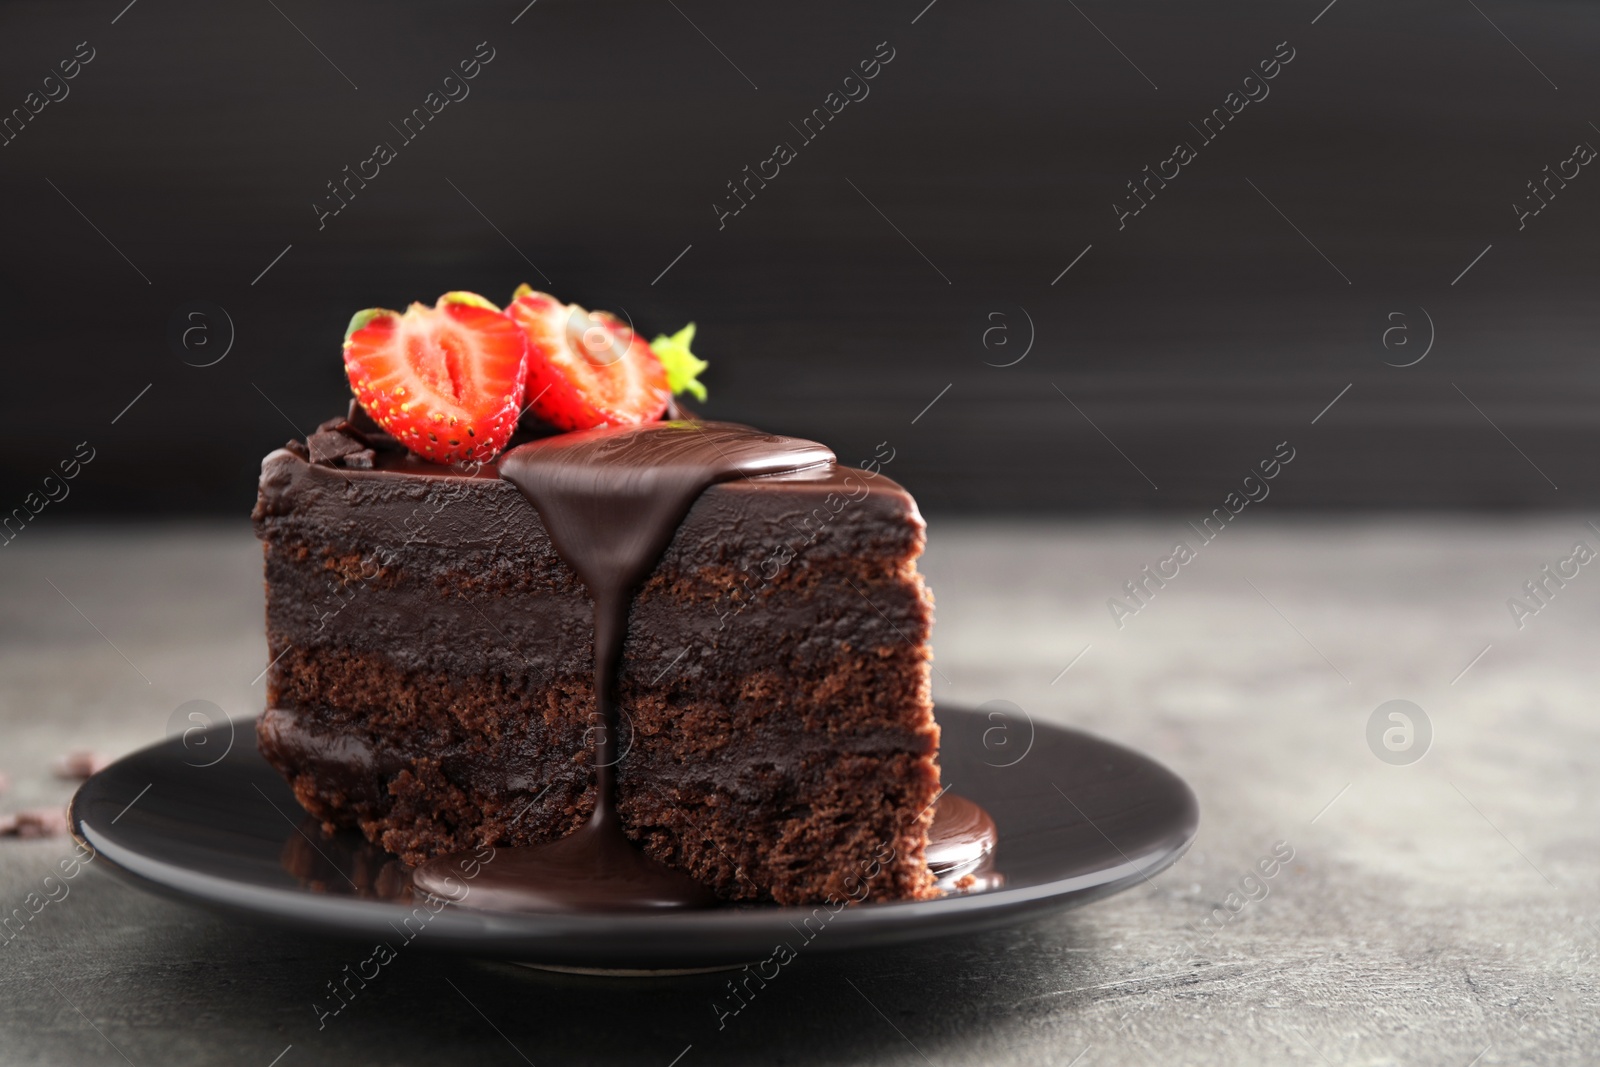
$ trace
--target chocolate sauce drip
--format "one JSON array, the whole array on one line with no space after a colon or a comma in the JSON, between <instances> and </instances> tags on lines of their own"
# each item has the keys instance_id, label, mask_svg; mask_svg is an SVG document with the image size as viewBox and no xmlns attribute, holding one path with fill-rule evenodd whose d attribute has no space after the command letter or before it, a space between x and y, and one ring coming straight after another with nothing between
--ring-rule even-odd
<instances>
[{"instance_id":1,"label":"chocolate sauce drip","mask_svg":"<svg viewBox=\"0 0 1600 1067\"><path fill-rule=\"evenodd\" d=\"M993 868L993 853L998 840L996 825L986 809L964 797L947 792L940 797L929 832L925 855L927 864L941 888L947 892L992 888L1002 885L1005 879Z\"/></svg>"},{"instance_id":2,"label":"chocolate sauce drip","mask_svg":"<svg viewBox=\"0 0 1600 1067\"><path fill-rule=\"evenodd\" d=\"M755 477L832 464L834 453L817 443L764 433L735 424L671 421L626 428L604 428L542 439L507 451L498 461L500 476L517 486L539 514L556 551L581 579L594 603L594 687L600 726L593 748L596 773L596 806L589 824L568 836L547 844L500 850L473 885L474 906L506 910L640 909L703 906L713 901L707 888L643 855L624 835L617 810L616 781L618 710L615 689L632 596L652 571L696 499L709 485L739 477ZM452 856L424 863L412 876L420 889L444 888Z\"/></svg>"}]
</instances>

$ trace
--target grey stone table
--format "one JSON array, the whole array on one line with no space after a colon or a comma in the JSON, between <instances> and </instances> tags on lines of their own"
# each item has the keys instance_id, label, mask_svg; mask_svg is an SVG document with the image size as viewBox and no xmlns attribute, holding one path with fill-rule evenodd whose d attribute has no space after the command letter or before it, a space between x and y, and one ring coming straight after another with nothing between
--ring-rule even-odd
<instances>
[{"instance_id":1,"label":"grey stone table","mask_svg":"<svg viewBox=\"0 0 1600 1067\"><path fill-rule=\"evenodd\" d=\"M0 1062L67 1064L277 1063L668 1064L844 1063L957 1064L1590 1064L1599 1058L1600 841L1593 669L1600 630L1600 567L1570 564L1561 586L1542 573L1600 538L1579 516L1517 521L1464 518L1241 522L1204 548L1118 626L1106 601L1191 533L1180 521L936 524L925 569L938 598L936 694L944 701L1012 700L1034 717L1073 723L1151 753L1190 780L1202 800L1202 830L1191 853L1147 887L1011 931L870 955L801 957L720 1033L712 1023L718 976L639 980L568 977L502 964L418 953L399 960L321 1031L312 1007L324 983L366 949L238 923L137 891L92 864L0 950ZM0 765L14 783L0 810L65 802L71 787L50 777L50 761L72 747L122 752L160 738L180 703L205 698L242 717L260 710L263 648L257 548L243 526L31 530L1 552ZM57 840L0 840L0 904L9 914L70 848ZM1410 729L1384 712L1369 744L1368 721L1390 699L1411 701ZM1269 880L1253 876L1261 859L1294 854ZM1522 587L1545 578L1542 605Z\"/></svg>"}]
</instances>

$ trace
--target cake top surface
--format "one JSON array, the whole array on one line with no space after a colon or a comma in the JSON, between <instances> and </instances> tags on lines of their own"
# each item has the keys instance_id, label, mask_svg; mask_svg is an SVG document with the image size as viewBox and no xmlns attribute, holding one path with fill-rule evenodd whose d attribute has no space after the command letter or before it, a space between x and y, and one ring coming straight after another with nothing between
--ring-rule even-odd
<instances>
[{"instance_id":1,"label":"cake top surface","mask_svg":"<svg viewBox=\"0 0 1600 1067\"><path fill-rule=\"evenodd\" d=\"M503 455L498 462L500 476L516 485L539 513L556 549L597 597L604 590L617 596L646 577L690 507L704 490L717 482L833 465L834 453L814 442L765 433L735 424L678 420L631 427L607 427L551 437L523 445Z\"/></svg>"},{"instance_id":2,"label":"cake top surface","mask_svg":"<svg viewBox=\"0 0 1600 1067\"><path fill-rule=\"evenodd\" d=\"M376 307L355 313L344 336L343 358L353 397L346 415L327 420L305 441L284 446L293 456L335 476L347 491L361 485L363 500L412 493L420 482L516 483L526 496L535 468L590 500L632 486L633 504L615 509L613 521L630 522L640 503L639 488L681 482L697 484L690 500L709 488L763 490L782 484L856 500L869 480L891 510L916 515L910 495L879 474L894 453L886 441L858 469L837 467L833 453L820 444L697 419L677 402L678 393L703 401L707 394L698 377L709 365L693 354L694 324L646 344L628 322L606 312L590 311L521 285L504 309L471 292L448 292L431 307L414 302L404 313ZM316 486L327 479L292 474L286 456L263 465L262 505L268 513L294 485Z\"/></svg>"}]
</instances>

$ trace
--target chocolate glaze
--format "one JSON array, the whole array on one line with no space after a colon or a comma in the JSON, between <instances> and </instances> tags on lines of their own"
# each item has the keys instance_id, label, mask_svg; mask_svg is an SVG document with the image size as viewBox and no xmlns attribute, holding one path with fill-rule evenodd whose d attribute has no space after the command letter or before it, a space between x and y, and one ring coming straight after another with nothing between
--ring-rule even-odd
<instances>
[{"instance_id":1,"label":"chocolate glaze","mask_svg":"<svg viewBox=\"0 0 1600 1067\"><path fill-rule=\"evenodd\" d=\"M470 886L470 896L462 897L457 863L472 853L441 856L430 860L411 873L413 886L434 896L487 910L521 912L553 912L628 911L711 906L717 902L711 891L684 874L653 861L627 839L614 816L604 823L594 820L567 836L545 844L494 849L494 861L482 865Z\"/></svg>"},{"instance_id":2,"label":"chocolate glaze","mask_svg":"<svg viewBox=\"0 0 1600 1067\"><path fill-rule=\"evenodd\" d=\"M624 836L616 803L618 713L615 688L632 595L654 567L697 497L713 483L833 465L834 453L817 443L763 433L740 425L679 420L626 428L605 428L547 438L522 445L499 457L499 475L516 486L536 509L560 558L579 576L593 601L596 726L592 749L596 775L596 807L588 824L566 837L546 844L505 849L474 886L474 905L500 910L648 909L705 906L714 901L708 889L646 856ZM440 896L457 857L443 856L423 864L412 876L417 887Z\"/></svg>"},{"instance_id":3,"label":"chocolate glaze","mask_svg":"<svg viewBox=\"0 0 1600 1067\"><path fill-rule=\"evenodd\" d=\"M312 769L319 779L349 798L368 801L381 800L386 791L382 782L406 769L406 762L402 756L375 748L357 736L335 731L314 731L307 728L295 711L269 707L257 721L258 743L291 759L298 765Z\"/></svg>"},{"instance_id":4,"label":"chocolate glaze","mask_svg":"<svg viewBox=\"0 0 1600 1067\"><path fill-rule=\"evenodd\" d=\"M997 837L995 824L985 809L964 797L947 792L939 800L929 832L929 841L925 856L929 869L941 877L953 870L974 863L993 850Z\"/></svg>"},{"instance_id":5,"label":"chocolate glaze","mask_svg":"<svg viewBox=\"0 0 1600 1067\"><path fill-rule=\"evenodd\" d=\"M993 868L993 854L998 838L996 825L987 811L967 798L947 792L939 799L928 837L926 861L941 888L948 892L998 887L1005 879Z\"/></svg>"}]
</instances>

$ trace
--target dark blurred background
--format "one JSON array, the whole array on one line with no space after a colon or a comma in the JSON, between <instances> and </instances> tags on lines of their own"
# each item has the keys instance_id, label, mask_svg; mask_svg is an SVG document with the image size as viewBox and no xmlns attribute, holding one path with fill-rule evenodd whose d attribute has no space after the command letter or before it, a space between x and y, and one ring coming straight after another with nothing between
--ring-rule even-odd
<instances>
[{"instance_id":1,"label":"dark blurred background","mask_svg":"<svg viewBox=\"0 0 1600 1067\"><path fill-rule=\"evenodd\" d=\"M1297 456L1273 484L1273 508L1582 507L1600 500L1595 465L1598 172L1573 155L1578 144L1600 145L1596 4L1494 0L1172 3L1049 2L748 5L709 0L450 4L59 0L0 6L0 193L5 198L0 303L5 315L0 512L10 512L86 440L95 456L52 510L65 515L246 513L261 454L345 407L339 340L350 313L473 288L500 302L523 280L583 305L623 311L648 337L696 320L713 415L816 438L857 464L889 442L892 474L932 512L1211 509L1284 440ZM396 156L319 227L318 203L381 142ZM1163 164L1180 141L1198 152L1136 217L1127 184ZM784 141L796 156L735 216L727 184L763 164ZM397 127L432 93L460 92L409 142ZM1195 127L1247 91L1258 95L1208 143ZM856 96L808 143L796 127L849 90ZM445 84L460 62L491 53L474 79ZM1293 54L1270 81L1245 82L1262 61ZM893 50L869 82L844 79Z\"/></svg>"}]
</instances>

